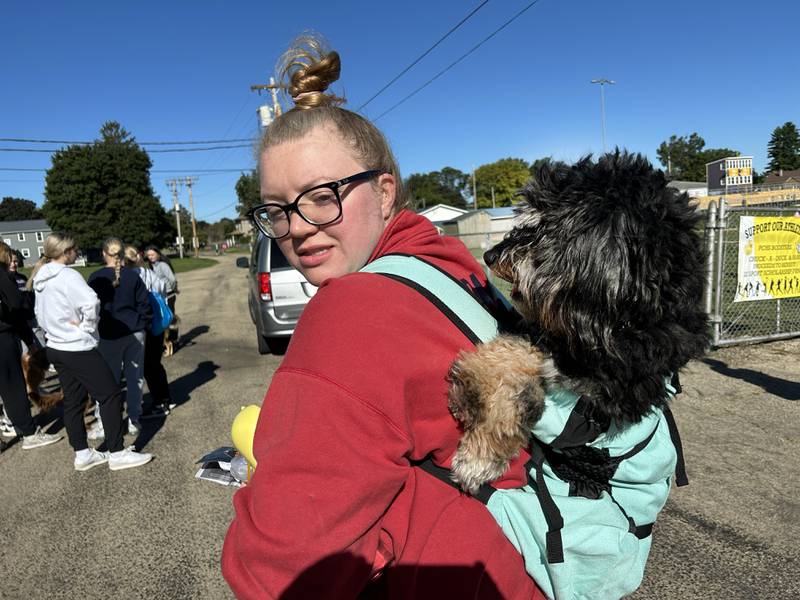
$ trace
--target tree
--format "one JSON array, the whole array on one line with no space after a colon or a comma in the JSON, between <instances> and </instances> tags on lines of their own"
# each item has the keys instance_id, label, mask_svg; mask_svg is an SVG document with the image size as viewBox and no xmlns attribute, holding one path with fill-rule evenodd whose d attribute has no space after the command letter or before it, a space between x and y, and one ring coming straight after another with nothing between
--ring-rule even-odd
<instances>
[{"instance_id":1,"label":"tree","mask_svg":"<svg viewBox=\"0 0 800 600\"><path fill-rule=\"evenodd\" d=\"M42 218L41 212L33 201L11 197L4 197L0 203L0 222L5 221L17 221L38 219Z\"/></svg>"},{"instance_id":2,"label":"tree","mask_svg":"<svg viewBox=\"0 0 800 600\"><path fill-rule=\"evenodd\" d=\"M771 172L778 172L781 170L792 170L800 168L800 133L794 123L790 122L784 124L773 131L771 139L768 145L768 157L770 161L768 165L767 170Z\"/></svg>"},{"instance_id":3,"label":"tree","mask_svg":"<svg viewBox=\"0 0 800 600\"><path fill-rule=\"evenodd\" d=\"M667 168L666 177L671 180L696 181L706 181L706 164L725 157L738 156L739 152L728 148L704 149L705 140L695 132L688 137L672 135L669 140L662 143L657 150L657 155L662 165Z\"/></svg>"},{"instance_id":4,"label":"tree","mask_svg":"<svg viewBox=\"0 0 800 600\"><path fill-rule=\"evenodd\" d=\"M409 176L405 182L413 207L418 208L440 204L446 204L458 207L466 207L465 193L469 182L469 176L457 169L450 167L445 167L440 171L436 171L423 174L416 173Z\"/></svg>"},{"instance_id":5,"label":"tree","mask_svg":"<svg viewBox=\"0 0 800 600\"><path fill-rule=\"evenodd\" d=\"M253 207L261 203L260 194L260 182L258 172L254 170L250 174L242 173L235 186L235 190L239 201L236 208L240 216L245 216L248 211Z\"/></svg>"},{"instance_id":6,"label":"tree","mask_svg":"<svg viewBox=\"0 0 800 600\"><path fill-rule=\"evenodd\" d=\"M527 183L531 176L529 164L524 160L517 158L505 158L495 162L480 166L475 172L477 195L477 206L482 207L493 207L492 190L494 194L495 206L510 206L516 202L516 195L523 186Z\"/></svg>"},{"instance_id":7,"label":"tree","mask_svg":"<svg viewBox=\"0 0 800 600\"><path fill-rule=\"evenodd\" d=\"M89 145L72 145L55 153L52 158L52 165L46 174L45 201L42 211L52 229L69 231L83 247L98 247L106 237L115 236L139 246L150 244L163 245L174 234L169 217L154 193L151 185L149 171L152 164L147 153L136 144L135 139L116 122L107 122L100 128L101 138Z\"/></svg>"}]
</instances>

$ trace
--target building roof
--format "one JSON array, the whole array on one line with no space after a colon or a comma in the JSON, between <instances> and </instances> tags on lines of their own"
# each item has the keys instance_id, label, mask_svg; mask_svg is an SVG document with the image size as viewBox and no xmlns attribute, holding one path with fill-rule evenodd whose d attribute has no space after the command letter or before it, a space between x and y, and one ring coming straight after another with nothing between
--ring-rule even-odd
<instances>
[{"instance_id":1,"label":"building roof","mask_svg":"<svg viewBox=\"0 0 800 600\"><path fill-rule=\"evenodd\" d=\"M684 181L675 180L668 182L667 187L675 188L680 191L684 191L696 189L704 189L708 186L706 182L700 182Z\"/></svg>"},{"instance_id":2,"label":"building roof","mask_svg":"<svg viewBox=\"0 0 800 600\"><path fill-rule=\"evenodd\" d=\"M424 216L428 213L432 212L437 209L442 208L454 211L463 214L469 212L468 210L460 208L445 204L440 203L417 211L417 214Z\"/></svg>"},{"instance_id":3,"label":"building roof","mask_svg":"<svg viewBox=\"0 0 800 600\"><path fill-rule=\"evenodd\" d=\"M775 184L784 183L790 180L800 180L800 169L796 169L794 170L785 170L774 172L770 172L765 175L764 184Z\"/></svg>"},{"instance_id":4,"label":"building roof","mask_svg":"<svg viewBox=\"0 0 800 600\"><path fill-rule=\"evenodd\" d=\"M751 159L752 161L753 156L739 155L738 156L734 156L726 157L715 160L705 164L707 166L711 164L715 164L719 162L727 160L742 159Z\"/></svg>"},{"instance_id":5,"label":"building roof","mask_svg":"<svg viewBox=\"0 0 800 600\"><path fill-rule=\"evenodd\" d=\"M490 208L480 209L488 214L491 219L511 217L515 216L515 206L508 206L506 207Z\"/></svg>"},{"instance_id":6,"label":"building roof","mask_svg":"<svg viewBox=\"0 0 800 600\"><path fill-rule=\"evenodd\" d=\"M50 227L44 219L37 219L35 220L9 221L0 222L0 233L36 232L37 231L51 231Z\"/></svg>"}]
</instances>

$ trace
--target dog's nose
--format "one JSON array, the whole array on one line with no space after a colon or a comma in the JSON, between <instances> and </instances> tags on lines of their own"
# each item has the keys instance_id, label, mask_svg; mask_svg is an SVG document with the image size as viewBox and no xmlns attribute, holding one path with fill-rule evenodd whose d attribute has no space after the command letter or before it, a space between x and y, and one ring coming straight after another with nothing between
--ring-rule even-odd
<instances>
[{"instance_id":1,"label":"dog's nose","mask_svg":"<svg viewBox=\"0 0 800 600\"><path fill-rule=\"evenodd\" d=\"M486 265L491 268L494 263L496 263L500 256L500 252L497 247L494 247L485 252L483 256L483 259Z\"/></svg>"}]
</instances>

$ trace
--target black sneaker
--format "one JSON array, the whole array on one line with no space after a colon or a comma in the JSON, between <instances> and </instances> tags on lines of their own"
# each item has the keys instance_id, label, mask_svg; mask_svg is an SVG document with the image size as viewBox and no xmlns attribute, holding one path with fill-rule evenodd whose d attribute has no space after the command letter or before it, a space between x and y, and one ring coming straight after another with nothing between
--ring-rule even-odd
<instances>
[{"instance_id":1,"label":"black sneaker","mask_svg":"<svg viewBox=\"0 0 800 600\"><path fill-rule=\"evenodd\" d=\"M159 418L164 418L170 413L170 409L167 406L159 404L160 405L155 405L144 411L140 418L140 419L145 420Z\"/></svg>"}]
</instances>

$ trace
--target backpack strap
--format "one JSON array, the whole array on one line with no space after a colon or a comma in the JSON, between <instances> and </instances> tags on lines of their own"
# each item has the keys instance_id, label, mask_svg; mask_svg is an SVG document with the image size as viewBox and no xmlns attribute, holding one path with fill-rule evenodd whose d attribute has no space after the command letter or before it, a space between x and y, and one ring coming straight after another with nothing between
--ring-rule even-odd
<instances>
[{"instance_id":1,"label":"backpack strap","mask_svg":"<svg viewBox=\"0 0 800 600\"><path fill-rule=\"evenodd\" d=\"M498 330L497 321L477 299L459 282L449 274L432 264L414 256L399 254L387 254L364 266L362 272L381 274L404 284L418 291L440 310L474 344L488 341L496 337Z\"/></svg>"}]
</instances>

